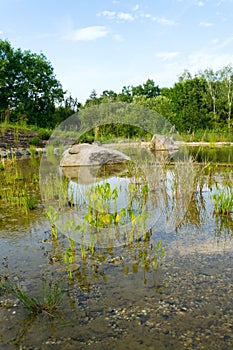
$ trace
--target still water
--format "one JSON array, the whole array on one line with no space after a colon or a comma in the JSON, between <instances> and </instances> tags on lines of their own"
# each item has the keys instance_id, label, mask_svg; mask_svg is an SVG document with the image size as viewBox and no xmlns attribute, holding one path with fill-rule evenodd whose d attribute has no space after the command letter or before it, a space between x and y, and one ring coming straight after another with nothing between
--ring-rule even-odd
<instances>
[{"instance_id":1,"label":"still water","mask_svg":"<svg viewBox=\"0 0 233 350\"><path fill-rule=\"evenodd\" d=\"M86 250L84 260L81 253L82 242L77 233L70 237L76 239L75 254L71 264L65 264L64 255L69 246L67 231L60 223L57 241L52 239L50 223L46 218L44 204L40 197L39 180L39 160L19 160L16 166L20 175L18 181L23 184L32 181L32 188L38 200L36 208L27 214L15 207L8 205L1 198L0 205L0 237L1 277L7 276L21 285L30 296L40 297L43 293L43 281L60 284L63 294L63 303L54 317L43 314L36 317L30 315L14 297L0 289L0 339L1 349L173 349L232 349L233 339L233 287L232 259L233 255L233 213L223 216L215 212L211 194L232 187L233 182L232 163L232 147L221 150L190 150L195 160L202 161L201 165L195 164L188 173L188 177L184 183L184 172L177 172L182 175L182 181L176 185L180 192L174 192L173 176L175 172L174 164L162 168L156 168L155 177L149 177L150 193L154 216L144 227L137 225L147 233L143 235L137 231L130 239L115 229L112 241L117 239L121 244L104 244L100 237L95 243L95 249ZM68 206L63 197L60 206L60 219L64 219L64 215L74 215L73 203ZM73 191L80 191L80 184L73 178L64 184ZM128 186L133 176L121 176L121 189L125 195L124 188ZM0 172L2 191L6 191L7 186L4 171ZM48 169L57 169L57 161L51 158L46 160L50 165ZM159 192L151 188L158 178L160 182ZM158 242L162 244L165 254L163 258ZM55 194L54 205L61 200ZM222 160L224 166L214 165ZM116 206L123 207L119 199ZM198 158L203 151L205 158ZM85 189L82 196L84 202L86 193ZM124 203L128 202L129 198L123 198ZM112 176L115 185L116 174ZM85 214L78 212L78 217ZM187 162L185 169L190 166ZM220 152L222 157L216 156Z\"/></svg>"}]
</instances>

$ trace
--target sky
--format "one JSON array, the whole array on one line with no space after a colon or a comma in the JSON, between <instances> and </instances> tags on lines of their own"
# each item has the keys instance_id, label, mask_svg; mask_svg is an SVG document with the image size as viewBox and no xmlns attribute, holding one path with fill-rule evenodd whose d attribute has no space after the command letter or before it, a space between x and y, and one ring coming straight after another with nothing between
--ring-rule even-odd
<instances>
[{"instance_id":1,"label":"sky","mask_svg":"<svg viewBox=\"0 0 233 350\"><path fill-rule=\"evenodd\" d=\"M160 88L173 86L185 69L194 74L207 68L218 70L233 62L233 0L56 0L0 0L0 39L9 40L13 47L37 53L43 53L51 63L57 78L65 89L80 102L84 103L94 88L99 96L104 90L112 90L119 93L123 86L144 84L147 79L152 79Z\"/></svg>"}]
</instances>

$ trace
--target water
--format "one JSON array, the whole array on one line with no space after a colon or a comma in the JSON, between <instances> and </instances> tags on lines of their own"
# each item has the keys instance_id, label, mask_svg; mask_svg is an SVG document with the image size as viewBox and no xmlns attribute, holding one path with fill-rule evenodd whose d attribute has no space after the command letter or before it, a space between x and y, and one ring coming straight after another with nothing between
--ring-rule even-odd
<instances>
[{"instance_id":1,"label":"water","mask_svg":"<svg viewBox=\"0 0 233 350\"><path fill-rule=\"evenodd\" d=\"M16 208L12 208L1 203L1 216L0 235L1 257L1 275L10 275L13 280L20 279L22 286L29 295L41 296L43 292L42 277L58 282L63 290L64 301L59 314L51 318L42 314L37 317L29 316L15 298L0 291L0 342L2 349L165 349L232 349L233 337L232 319L233 313L232 265L233 245L232 241L233 225L233 214L223 217L214 213L214 206L210 196L216 191L216 184L220 184L223 189L232 184L232 166L202 166L195 166L195 179L192 183L192 195L188 203L186 212L173 230L163 230L165 212L161 211L161 222L156 221L154 226L145 239L139 236L129 244L107 247L98 246L94 252L87 252L85 261L81 259L80 242L77 241L74 261L69 265L64 265L64 254L69 245L66 237L60 233L58 242L51 239L50 227L39 199L38 208L27 215L22 213ZM18 167L22 169L25 180L31 178L30 171L34 173L38 172L38 162L33 164L28 161L18 161ZM165 257L160 259L160 254L155 255L155 249L158 242L162 242L162 246L165 250ZM166 169L166 178L171 179L172 166ZM228 158L227 153L232 149L225 149L224 164ZM38 183L34 183L34 191L39 195ZM4 186L4 172L0 172L1 182ZM169 199L172 203L171 189L168 185ZM158 261L158 268L154 268L155 257ZM56 170L56 161L50 160ZM74 279L68 279L70 270ZM170 214L175 212L168 206Z\"/></svg>"}]
</instances>

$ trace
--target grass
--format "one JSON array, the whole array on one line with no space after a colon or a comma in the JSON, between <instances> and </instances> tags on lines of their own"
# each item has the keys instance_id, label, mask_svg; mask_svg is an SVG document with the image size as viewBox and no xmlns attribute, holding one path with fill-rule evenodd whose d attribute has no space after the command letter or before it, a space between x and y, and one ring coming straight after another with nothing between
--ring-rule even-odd
<instances>
[{"instance_id":1,"label":"grass","mask_svg":"<svg viewBox=\"0 0 233 350\"><path fill-rule=\"evenodd\" d=\"M30 158L29 162L23 162L23 167L14 157L11 159L2 159L1 163L0 172L0 179L1 183L0 190L0 206L7 206L16 209L20 212L24 214L29 214L29 212L37 207L39 200L39 193L38 180L39 174L35 171L35 167L38 163L39 159Z\"/></svg>"},{"instance_id":2,"label":"grass","mask_svg":"<svg viewBox=\"0 0 233 350\"><path fill-rule=\"evenodd\" d=\"M218 188L218 193L216 193L212 195L212 199L214 203L215 207L215 212L221 214L226 215L230 214L233 210L233 189L228 188L226 191L220 191Z\"/></svg>"},{"instance_id":3,"label":"grass","mask_svg":"<svg viewBox=\"0 0 233 350\"><path fill-rule=\"evenodd\" d=\"M44 281L43 288L43 297L39 298L28 295L21 286L7 279L0 282L0 288L6 292L11 294L18 299L21 304L26 311L33 314L33 315L37 315L42 313L46 313L50 316L54 317L56 312L57 312L63 301L62 290L57 283L49 283L48 285Z\"/></svg>"},{"instance_id":4,"label":"grass","mask_svg":"<svg viewBox=\"0 0 233 350\"><path fill-rule=\"evenodd\" d=\"M217 142L233 142L233 132L231 128L231 130L219 129L214 129L212 130L196 130L195 132L189 133L190 132L184 133L180 133L182 140L188 142L209 142L213 145Z\"/></svg>"}]
</instances>

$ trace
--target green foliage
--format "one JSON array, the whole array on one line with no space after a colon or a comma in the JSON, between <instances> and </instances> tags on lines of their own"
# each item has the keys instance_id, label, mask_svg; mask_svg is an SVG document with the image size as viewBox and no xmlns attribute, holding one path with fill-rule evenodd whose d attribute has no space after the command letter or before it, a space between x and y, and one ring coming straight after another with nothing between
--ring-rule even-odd
<instances>
[{"instance_id":1,"label":"green foliage","mask_svg":"<svg viewBox=\"0 0 233 350\"><path fill-rule=\"evenodd\" d=\"M36 54L29 51L23 51L20 49L14 49L8 41L0 40L0 112L5 113L5 111L10 110L10 120L14 122L20 120L23 115L29 124L35 124L42 127L48 125L48 116L53 114L55 110L55 104L62 101L64 97L64 92L59 82L56 78L51 64L43 54Z\"/></svg>"},{"instance_id":2,"label":"green foliage","mask_svg":"<svg viewBox=\"0 0 233 350\"><path fill-rule=\"evenodd\" d=\"M3 203L15 208L19 209L21 213L28 215L30 210L32 210L36 208L38 204L38 194L36 194L34 189L36 173L32 174L30 173L26 179L22 173L22 169L18 168L16 159L14 157L11 159L2 160L1 164L3 165L4 169L3 175L1 179L3 185L0 189L0 199Z\"/></svg>"},{"instance_id":3,"label":"green foliage","mask_svg":"<svg viewBox=\"0 0 233 350\"><path fill-rule=\"evenodd\" d=\"M215 212L220 214L227 215L233 211L233 189L228 188L227 192L218 190L218 193L212 195L212 199L214 203L215 207Z\"/></svg>"},{"instance_id":4,"label":"green foliage","mask_svg":"<svg viewBox=\"0 0 233 350\"><path fill-rule=\"evenodd\" d=\"M159 268L165 255L165 250L162 246L162 242L160 241L159 241L154 249L154 259L152 263L154 268L157 269Z\"/></svg>"},{"instance_id":5,"label":"green foliage","mask_svg":"<svg viewBox=\"0 0 233 350\"><path fill-rule=\"evenodd\" d=\"M38 130L38 137L43 140L48 140L50 137L52 133L52 131L47 129L41 128Z\"/></svg>"},{"instance_id":6,"label":"green foliage","mask_svg":"<svg viewBox=\"0 0 233 350\"><path fill-rule=\"evenodd\" d=\"M111 189L109 182L104 184L99 184L94 186L86 193L89 201L88 206L88 211L85 218L88 223L93 226L97 228L105 227L110 225L119 223L120 217L116 210L113 214L110 211L110 205L111 201L115 201L118 197L118 192L117 188Z\"/></svg>"},{"instance_id":7,"label":"green foliage","mask_svg":"<svg viewBox=\"0 0 233 350\"><path fill-rule=\"evenodd\" d=\"M39 146L37 147L41 146L41 141L39 137L36 136L29 139L29 144L33 146Z\"/></svg>"},{"instance_id":8,"label":"green foliage","mask_svg":"<svg viewBox=\"0 0 233 350\"><path fill-rule=\"evenodd\" d=\"M151 78L144 83L134 86L124 86L119 94L111 90L104 90L98 98L96 91L92 91L83 108L98 106L104 103L125 102L139 104L157 112L169 121L179 132L190 133L200 130L222 128L227 127L232 134L233 120L233 67L229 65L215 72L211 69L206 69L193 77L186 69L173 87L160 89ZM65 94L60 83L56 78L52 65L43 54L37 54L19 49L14 49L8 41L0 40L0 109L1 121L17 123L18 127L24 127L28 124L43 128L53 128L71 115L80 111L82 106L77 99ZM129 132L125 123L116 129L106 128L101 136L109 134L132 137L133 131ZM50 132L45 130L39 130L39 138L45 140L50 137ZM17 129L14 140L17 141Z\"/></svg>"},{"instance_id":9,"label":"green foliage","mask_svg":"<svg viewBox=\"0 0 233 350\"><path fill-rule=\"evenodd\" d=\"M31 313L35 316L43 312L44 312L50 316L54 316L55 313L61 305L62 301L62 291L56 282L55 284L51 283L47 286L45 280L43 286L43 294L42 298L38 298L31 296L26 293L22 287L14 282L12 282L8 279L4 280L6 281L0 282L0 286L7 292L12 294L16 298L20 301L25 310Z\"/></svg>"},{"instance_id":10,"label":"green foliage","mask_svg":"<svg viewBox=\"0 0 233 350\"><path fill-rule=\"evenodd\" d=\"M51 230L52 236L56 241L58 238L58 230L56 226L56 221L58 220L59 216L58 212L56 210L53 206L48 206L48 208L46 210L46 216L50 222L51 226Z\"/></svg>"},{"instance_id":11,"label":"green foliage","mask_svg":"<svg viewBox=\"0 0 233 350\"><path fill-rule=\"evenodd\" d=\"M196 142L200 141L205 142L233 142L233 132L231 130L222 128L218 128L214 129L204 129L206 130L199 129L195 131L191 132L181 133L182 140L188 142Z\"/></svg>"},{"instance_id":12,"label":"green foliage","mask_svg":"<svg viewBox=\"0 0 233 350\"><path fill-rule=\"evenodd\" d=\"M118 209L116 201L119 195L119 189L115 186L112 190L109 183L105 183L103 184L99 184L91 187L91 189L86 192L88 199L88 209L87 213L85 217L86 222L97 229L107 227L117 227L115 226L123 227L127 221L131 222L132 226L134 226L142 220L143 222L144 216L144 212L146 201L147 203L149 189L147 184L141 184L129 183L128 188L129 197L127 203L125 203L125 207L119 208Z\"/></svg>"}]
</instances>

